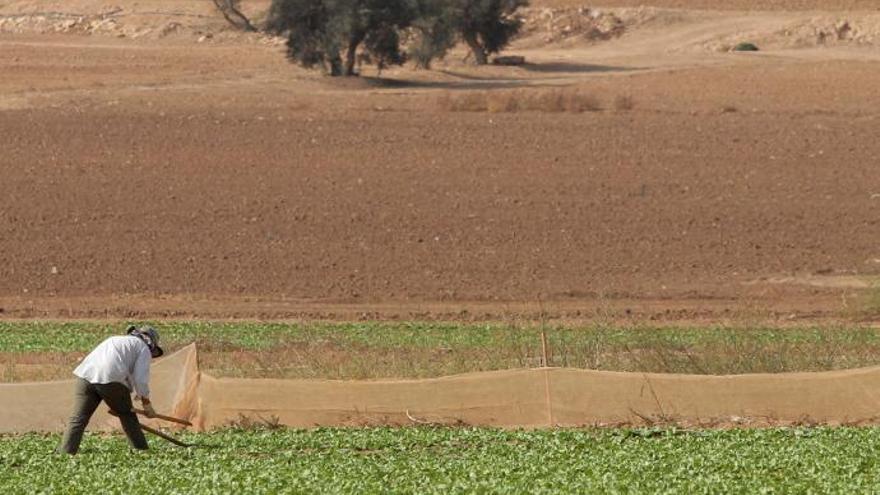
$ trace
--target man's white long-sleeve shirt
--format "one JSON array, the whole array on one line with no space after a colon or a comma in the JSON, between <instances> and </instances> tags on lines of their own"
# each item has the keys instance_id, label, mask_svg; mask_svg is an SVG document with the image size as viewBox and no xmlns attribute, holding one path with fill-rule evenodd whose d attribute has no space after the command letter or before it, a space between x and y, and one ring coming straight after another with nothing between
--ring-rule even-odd
<instances>
[{"instance_id":1,"label":"man's white long-sleeve shirt","mask_svg":"<svg viewBox=\"0 0 880 495\"><path fill-rule=\"evenodd\" d=\"M91 352L73 372L77 376L93 384L122 383L132 390L140 397L149 398L149 380L151 353L147 344L139 338L134 336L115 336L107 339L100 344Z\"/></svg>"}]
</instances>

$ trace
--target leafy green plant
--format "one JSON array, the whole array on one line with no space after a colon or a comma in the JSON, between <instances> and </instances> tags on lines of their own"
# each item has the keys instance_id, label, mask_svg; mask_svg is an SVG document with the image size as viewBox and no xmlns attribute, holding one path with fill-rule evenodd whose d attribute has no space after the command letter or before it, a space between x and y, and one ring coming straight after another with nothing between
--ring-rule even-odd
<instances>
[{"instance_id":1,"label":"leafy green plant","mask_svg":"<svg viewBox=\"0 0 880 495\"><path fill-rule=\"evenodd\" d=\"M80 454L73 458L52 453L59 435L0 436L0 492L5 494L46 493L604 493L872 493L880 487L880 428L790 428L742 430L606 429L503 430L479 428L395 428L289 430L259 428L252 430L232 429L203 434L186 434L181 437L200 446L186 451L154 440L146 453L130 452L123 436L87 436Z\"/></svg>"}]
</instances>

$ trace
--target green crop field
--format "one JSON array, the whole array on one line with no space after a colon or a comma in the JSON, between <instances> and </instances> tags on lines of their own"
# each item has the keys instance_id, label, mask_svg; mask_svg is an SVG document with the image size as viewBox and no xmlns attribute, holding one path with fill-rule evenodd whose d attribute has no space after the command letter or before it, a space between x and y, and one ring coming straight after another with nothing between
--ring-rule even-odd
<instances>
[{"instance_id":1,"label":"green crop field","mask_svg":"<svg viewBox=\"0 0 880 495\"><path fill-rule=\"evenodd\" d=\"M154 440L152 452L130 453L123 437L88 435L79 456L69 457L52 453L58 435L0 436L0 493L285 493L711 493L874 493L880 490L880 429L838 428L699 431L663 430L572 430L510 431L490 429L417 427L400 429L228 430L183 437L201 446L185 450Z\"/></svg>"},{"instance_id":2,"label":"green crop field","mask_svg":"<svg viewBox=\"0 0 880 495\"><path fill-rule=\"evenodd\" d=\"M541 330L546 331L549 347L548 365L604 370L704 374L725 374L845 369L880 364L880 328L859 325L777 327L763 326L730 326L678 327L639 325L535 326L504 323L483 324L423 322L305 323L211 322L156 322L168 351L192 342L199 343L202 369L214 375L268 378L317 378L350 379L440 376L466 372L541 366ZM102 339L125 329L125 322L0 322L0 382L65 379L80 358Z\"/></svg>"}]
</instances>

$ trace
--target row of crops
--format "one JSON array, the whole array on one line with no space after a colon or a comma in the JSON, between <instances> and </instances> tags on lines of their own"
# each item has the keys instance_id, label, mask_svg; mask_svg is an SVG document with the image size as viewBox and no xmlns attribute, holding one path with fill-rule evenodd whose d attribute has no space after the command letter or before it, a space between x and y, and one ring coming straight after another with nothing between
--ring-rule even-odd
<instances>
[{"instance_id":1,"label":"row of crops","mask_svg":"<svg viewBox=\"0 0 880 495\"><path fill-rule=\"evenodd\" d=\"M183 435L199 446L184 450L155 440L147 453L130 452L123 437L88 435L79 457L52 454L58 435L0 436L0 493L140 493L563 493L867 493L880 491L880 428L789 428L785 429L688 431L671 429L603 429L515 431L488 429L419 427L397 429L385 428L294 430L277 429L225 430L212 433Z\"/></svg>"}]
</instances>

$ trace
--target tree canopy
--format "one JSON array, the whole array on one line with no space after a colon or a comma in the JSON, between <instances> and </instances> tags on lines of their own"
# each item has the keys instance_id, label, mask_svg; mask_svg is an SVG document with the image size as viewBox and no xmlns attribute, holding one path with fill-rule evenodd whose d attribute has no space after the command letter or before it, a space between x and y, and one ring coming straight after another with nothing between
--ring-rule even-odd
<instances>
[{"instance_id":1,"label":"tree canopy","mask_svg":"<svg viewBox=\"0 0 880 495\"><path fill-rule=\"evenodd\" d=\"M356 76L358 62L372 63L381 68L391 65L400 65L412 58L419 66L427 68L433 59L443 57L456 42L464 41L470 49L476 64L487 64L489 55L501 51L520 29L521 21L516 15L516 11L527 4L527 0L273 0L267 22L268 31L287 35L287 54L289 59L307 68L322 67L332 76Z\"/></svg>"}]
</instances>

